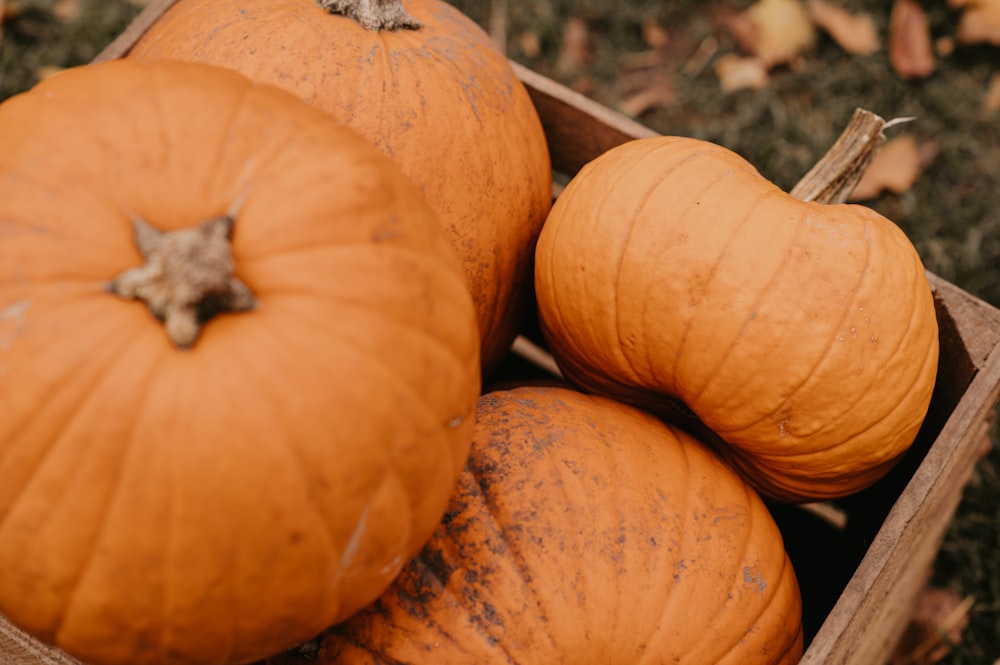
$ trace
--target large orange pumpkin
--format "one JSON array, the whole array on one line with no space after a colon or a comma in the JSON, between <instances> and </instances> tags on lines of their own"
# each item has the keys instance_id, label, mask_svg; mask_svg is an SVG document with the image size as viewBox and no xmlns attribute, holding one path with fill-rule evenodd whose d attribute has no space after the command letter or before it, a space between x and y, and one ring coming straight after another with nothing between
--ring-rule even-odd
<instances>
[{"instance_id":1,"label":"large orange pumpkin","mask_svg":"<svg viewBox=\"0 0 1000 665\"><path fill-rule=\"evenodd\" d=\"M484 371L494 369L514 338L531 288L533 246L551 202L551 169L544 132L531 100L505 57L481 28L443 0L406 0L405 9L421 26L415 29L367 29L357 20L332 13L322 5L401 10L399 1L363 2L319 0L179 0L142 37L127 56L142 60L161 58L200 61L233 68L256 80L278 85L342 119L390 155L425 194L438 212L463 265L478 313ZM382 20L399 22L398 12Z\"/></svg>"},{"instance_id":2,"label":"large orange pumpkin","mask_svg":"<svg viewBox=\"0 0 1000 665\"><path fill-rule=\"evenodd\" d=\"M480 381L475 313L458 262L425 199L385 156L352 131L292 95L205 64L115 62L67 71L0 105L0 498L0 611L15 624L91 664L243 663L301 642L377 597L439 523L469 448Z\"/></svg>"},{"instance_id":3,"label":"large orange pumpkin","mask_svg":"<svg viewBox=\"0 0 1000 665\"><path fill-rule=\"evenodd\" d=\"M902 230L865 206L809 203L794 199L761 176L747 161L720 146L690 138L660 137L632 141L603 154L585 167L559 197L541 233L536 254L536 289L543 332L566 375L577 385L641 405L668 417L686 408L726 442L719 450L768 495L787 500L837 497L862 489L884 475L910 446L926 414L935 380L938 352L937 323L932 295L920 258Z\"/></svg>"},{"instance_id":4,"label":"large orange pumpkin","mask_svg":"<svg viewBox=\"0 0 1000 665\"><path fill-rule=\"evenodd\" d=\"M322 635L314 661L318 665L556 664L633 665L646 662L691 665L772 665L797 663L802 654L799 589L779 531L766 508L751 488L694 439L643 412L608 399L560 388L540 387L489 393L480 400L475 438L465 472L442 523L424 549L376 603ZM289 655L272 663L298 662Z\"/></svg>"}]
</instances>

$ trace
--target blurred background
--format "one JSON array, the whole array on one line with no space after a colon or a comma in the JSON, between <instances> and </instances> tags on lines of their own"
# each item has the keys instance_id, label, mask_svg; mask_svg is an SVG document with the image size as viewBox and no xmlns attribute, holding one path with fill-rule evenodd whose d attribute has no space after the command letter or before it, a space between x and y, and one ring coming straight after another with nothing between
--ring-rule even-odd
<instances>
[{"instance_id":1,"label":"blurred background","mask_svg":"<svg viewBox=\"0 0 1000 665\"><path fill-rule=\"evenodd\" d=\"M835 140L857 106L890 119L908 119L886 130L888 140L856 191L855 199L894 220L911 238L928 269L995 306L1000 306L1000 3L996 0L583 0L451 0L453 4L480 24L513 59L661 132L712 140L741 154L777 185L789 190ZM936 620L951 647L925 653L902 653L893 665L939 662L954 665L1000 664L1000 458L994 436L984 441L984 453L936 562L932 583L939 591ZM143 0L0 0L0 101L61 69L89 62L148 3Z\"/></svg>"}]
</instances>

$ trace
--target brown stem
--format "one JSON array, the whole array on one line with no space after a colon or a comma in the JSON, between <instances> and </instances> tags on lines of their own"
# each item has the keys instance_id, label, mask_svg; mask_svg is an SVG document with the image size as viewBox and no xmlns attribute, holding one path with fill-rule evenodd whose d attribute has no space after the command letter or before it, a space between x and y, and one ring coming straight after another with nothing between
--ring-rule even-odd
<instances>
[{"instance_id":1,"label":"brown stem","mask_svg":"<svg viewBox=\"0 0 1000 665\"><path fill-rule=\"evenodd\" d=\"M874 113L859 108L855 111L849 124L831 148L797 184L789 193L794 197L804 201L814 201L828 204L845 202L863 174L875 152L885 140L882 130L887 126L886 121Z\"/></svg>"},{"instance_id":2,"label":"brown stem","mask_svg":"<svg viewBox=\"0 0 1000 665\"><path fill-rule=\"evenodd\" d=\"M402 0L319 0L320 6L334 14L339 14L352 18L367 29L376 31L383 30L418 29L422 25L408 13L402 6Z\"/></svg>"},{"instance_id":3,"label":"brown stem","mask_svg":"<svg viewBox=\"0 0 1000 665\"><path fill-rule=\"evenodd\" d=\"M133 221L135 241L145 261L144 265L126 270L113 279L108 287L109 291L123 298L142 300L152 313L163 322L170 340L179 348L188 348L196 341L202 326L208 319L219 313L250 310L254 305L254 298L248 287L233 275L234 263L231 248L231 237L234 221L230 215L210 220L196 227L164 232L139 219Z\"/></svg>"}]
</instances>

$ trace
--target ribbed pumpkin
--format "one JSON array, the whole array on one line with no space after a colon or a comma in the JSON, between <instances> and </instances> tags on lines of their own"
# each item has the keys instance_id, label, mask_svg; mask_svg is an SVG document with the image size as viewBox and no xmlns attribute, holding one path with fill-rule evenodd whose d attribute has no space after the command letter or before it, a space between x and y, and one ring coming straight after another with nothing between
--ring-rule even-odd
<instances>
[{"instance_id":1,"label":"ribbed pumpkin","mask_svg":"<svg viewBox=\"0 0 1000 665\"><path fill-rule=\"evenodd\" d=\"M118 61L65 72L0 105L0 534L0 611L17 625L91 664L234 663L257 659L306 639L376 598L439 524L469 448L480 381L475 313L458 262L426 201L395 165L360 136L292 95L207 65Z\"/></svg>"},{"instance_id":2,"label":"ribbed pumpkin","mask_svg":"<svg viewBox=\"0 0 1000 665\"><path fill-rule=\"evenodd\" d=\"M489 393L480 400L475 438L468 463L442 524L420 554L375 604L322 635L314 663L321 665L555 664L632 665L639 663L677 663L685 665L772 665L797 663L802 653L799 589L780 532L755 492L698 442L641 411L616 402L562 388L536 387ZM297 662L289 656L273 659L272 664Z\"/></svg>"},{"instance_id":3,"label":"ribbed pumpkin","mask_svg":"<svg viewBox=\"0 0 1000 665\"><path fill-rule=\"evenodd\" d=\"M462 261L478 313L483 366L487 373L498 364L514 337L531 287L534 244L551 202L551 169L544 132L531 101L508 61L480 27L442 0L407 0L404 13L398 0L364 2L307 0L179 0L144 34L127 57L143 60L158 58L202 61L235 69L252 78L281 87L342 119L390 155L430 199ZM322 5L372 10L360 19L375 26L367 29L357 20L333 13ZM394 25L415 19L419 28Z\"/></svg>"},{"instance_id":4,"label":"ribbed pumpkin","mask_svg":"<svg viewBox=\"0 0 1000 665\"><path fill-rule=\"evenodd\" d=\"M578 386L640 405L671 418L679 401L726 443L719 450L767 495L784 500L838 497L860 490L884 475L910 446L925 416L935 381L938 352L937 325L932 294L920 259L908 238L895 224L865 206L803 202L780 190L740 156L718 145L690 138L658 137L628 142L595 159L578 174L555 203L538 241L535 276L540 318L546 339L567 377Z\"/></svg>"}]
</instances>

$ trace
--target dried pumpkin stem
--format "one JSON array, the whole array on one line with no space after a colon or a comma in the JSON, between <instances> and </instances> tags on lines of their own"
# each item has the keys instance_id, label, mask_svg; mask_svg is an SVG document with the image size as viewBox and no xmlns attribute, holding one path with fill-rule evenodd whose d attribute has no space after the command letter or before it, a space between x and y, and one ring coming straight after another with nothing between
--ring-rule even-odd
<instances>
[{"instance_id":1,"label":"dried pumpkin stem","mask_svg":"<svg viewBox=\"0 0 1000 665\"><path fill-rule=\"evenodd\" d=\"M886 139L882 131L887 125L886 121L876 114L860 108L855 111L849 124L831 148L797 184L789 194L800 200L831 204L845 202L857 184L876 151Z\"/></svg>"},{"instance_id":2,"label":"dried pumpkin stem","mask_svg":"<svg viewBox=\"0 0 1000 665\"><path fill-rule=\"evenodd\" d=\"M216 314L235 311L245 311L254 307L254 298L249 288L234 276L234 261L231 249L231 237L234 221L230 215L210 220L196 227L164 232L139 219L133 221L135 242L145 260L144 265L126 270L113 279L108 287L109 291L123 298L141 300L164 325L171 342L178 348L188 348L195 342L205 321Z\"/></svg>"},{"instance_id":3,"label":"dried pumpkin stem","mask_svg":"<svg viewBox=\"0 0 1000 665\"><path fill-rule=\"evenodd\" d=\"M352 18L367 29L377 31L384 30L419 29L422 25L408 13L402 6L402 0L319 0L320 6L332 13L346 16Z\"/></svg>"}]
</instances>

